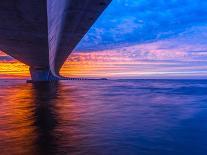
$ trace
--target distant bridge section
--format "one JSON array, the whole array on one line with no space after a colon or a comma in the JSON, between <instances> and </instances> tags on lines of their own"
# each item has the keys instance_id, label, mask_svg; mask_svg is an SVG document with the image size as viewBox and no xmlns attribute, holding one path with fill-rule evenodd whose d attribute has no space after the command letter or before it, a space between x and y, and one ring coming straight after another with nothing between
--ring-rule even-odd
<instances>
[{"instance_id":1,"label":"distant bridge section","mask_svg":"<svg viewBox=\"0 0 207 155\"><path fill-rule=\"evenodd\" d=\"M75 47L87 32L104 10L109 5L112 0L0 0L0 49L9 55L30 66L30 72L33 81L41 81L56 80L60 78L59 71L67 58Z\"/></svg>"}]
</instances>

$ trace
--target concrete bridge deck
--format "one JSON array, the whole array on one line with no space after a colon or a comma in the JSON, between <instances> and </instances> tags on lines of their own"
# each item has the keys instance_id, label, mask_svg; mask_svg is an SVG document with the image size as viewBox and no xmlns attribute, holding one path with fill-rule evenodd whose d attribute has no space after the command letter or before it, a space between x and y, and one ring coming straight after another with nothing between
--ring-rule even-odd
<instances>
[{"instance_id":1,"label":"concrete bridge deck","mask_svg":"<svg viewBox=\"0 0 207 155\"><path fill-rule=\"evenodd\" d=\"M30 66L30 71L32 80L37 81L57 80L60 77L59 72L64 62L78 43L87 32L106 7L110 4L111 0L0 0L0 50L20 61Z\"/></svg>"}]
</instances>

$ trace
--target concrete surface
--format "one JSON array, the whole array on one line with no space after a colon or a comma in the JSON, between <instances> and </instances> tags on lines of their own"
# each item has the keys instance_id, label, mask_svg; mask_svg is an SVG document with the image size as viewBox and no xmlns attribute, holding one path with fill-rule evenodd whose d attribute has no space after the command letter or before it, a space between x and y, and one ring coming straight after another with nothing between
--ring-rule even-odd
<instances>
[{"instance_id":1,"label":"concrete surface","mask_svg":"<svg viewBox=\"0 0 207 155\"><path fill-rule=\"evenodd\" d=\"M59 72L64 62L78 43L87 32L106 7L110 4L111 0L0 0L0 50L20 61L30 66L30 71L33 80L39 80L37 81L55 79L60 76ZM52 75L47 78L48 73ZM54 77L56 78L49 78Z\"/></svg>"}]
</instances>

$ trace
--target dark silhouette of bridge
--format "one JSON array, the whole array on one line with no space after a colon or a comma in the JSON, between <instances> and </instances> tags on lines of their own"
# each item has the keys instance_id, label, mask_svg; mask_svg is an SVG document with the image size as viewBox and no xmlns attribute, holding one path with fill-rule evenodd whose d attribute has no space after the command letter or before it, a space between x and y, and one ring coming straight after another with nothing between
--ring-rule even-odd
<instances>
[{"instance_id":1,"label":"dark silhouette of bridge","mask_svg":"<svg viewBox=\"0 0 207 155\"><path fill-rule=\"evenodd\" d=\"M59 74L60 69L69 55L82 38L87 32L106 7L110 4L111 0L0 0L0 50L1 50L14 58L30 66L31 77L33 81L41 81L56 80L62 78Z\"/></svg>"}]
</instances>

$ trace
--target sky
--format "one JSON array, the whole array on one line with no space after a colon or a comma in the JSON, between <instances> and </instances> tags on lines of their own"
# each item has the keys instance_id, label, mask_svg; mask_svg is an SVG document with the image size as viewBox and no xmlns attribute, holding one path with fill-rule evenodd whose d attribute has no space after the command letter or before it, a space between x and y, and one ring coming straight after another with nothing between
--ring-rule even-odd
<instances>
[{"instance_id":1,"label":"sky","mask_svg":"<svg viewBox=\"0 0 207 155\"><path fill-rule=\"evenodd\" d=\"M207 1L201 0L145 0L113 0L111 4L99 18L89 31L84 37L78 45L65 63L61 71L62 75L74 77L96 77L119 78L207 78L207 72ZM29 76L28 67L22 64L1 52L0 55L0 77L18 77L23 78Z\"/></svg>"}]
</instances>

